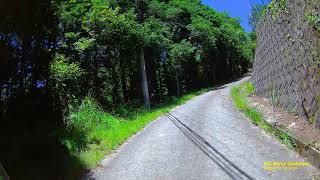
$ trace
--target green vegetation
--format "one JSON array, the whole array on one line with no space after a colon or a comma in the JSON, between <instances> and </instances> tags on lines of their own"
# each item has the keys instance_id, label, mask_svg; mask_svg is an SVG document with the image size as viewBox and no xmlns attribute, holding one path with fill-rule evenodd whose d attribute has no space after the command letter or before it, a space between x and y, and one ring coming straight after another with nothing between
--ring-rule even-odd
<instances>
[{"instance_id":1,"label":"green vegetation","mask_svg":"<svg viewBox=\"0 0 320 180\"><path fill-rule=\"evenodd\" d=\"M281 14L282 13L286 12L288 11L287 6L287 0L272 0L268 5L266 9L264 9L263 14L264 17L268 11L270 12L272 17L273 21L276 21L279 17Z\"/></svg>"},{"instance_id":2,"label":"green vegetation","mask_svg":"<svg viewBox=\"0 0 320 180\"><path fill-rule=\"evenodd\" d=\"M243 111L245 111L248 107L248 102L246 98L244 98L248 96L254 92L254 87L252 83L244 83L237 87L233 87L231 90L231 94L234 100L236 107Z\"/></svg>"},{"instance_id":3,"label":"green vegetation","mask_svg":"<svg viewBox=\"0 0 320 180\"><path fill-rule=\"evenodd\" d=\"M169 111L176 106L182 104L196 96L208 91L210 89L205 89L193 92L171 100L161 106L154 108L149 111L144 110L138 111L128 118L117 117L117 114L111 115L101 109L95 100L90 97L86 97L77 111L71 113L69 119L68 127L69 131L63 138L63 142L77 159L79 159L84 166L90 168L95 167L102 158L120 145L131 136L153 120Z\"/></svg>"},{"instance_id":4,"label":"green vegetation","mask_svg":"<svg viewBox=\"0 0 320 180\"><path fill-rule=\"evenodd\" d=\"M49 78L55 107L62 112L63 124L65 128L62 132L63 136L62 144L66 146L71 153L85 151L88 145L98 148L101 153L101 147L113 148L152 119L163 110L146 111L152 106L156 106L165 102L173 95L178 97L187 92L210 86L234 74L240 75L247 71L253 58L252 40L249 36L241 27L239 21L203 5L198 1L190 1L184 0L164 2L155 0L143 0L125 3L115 1L93 0L80 0L82 1L57 2L57 18L63 28L58 28L61 34L56 51L54 60L50 64ZM89 92L96 97L85 97ZM145 109L140 108L143 102ZM136 110L136 114L128 113ZM107 115L115 113L119 116ZM90 156L89 160L97 159ZM98 123L99 129L94 128Z\"/></svg>"},{"instance_id":5,"label":"green vegetation","mask_svg":"<svg viewBox=\"0 0 320 180\"><path fill-rule=\"evenodd\" d=\"M35 178L33 173L29 176L25 172L32 173L31 168L46 173L51 173L52 179L62 179L54 175L66 173L69 160L73 158L80 160L91 166L104 154L117 146L128 137L164 111L156 108L170 101L171 97L177 97L178 105L185 94L216 85L232 78L239 77L248 72L252 64L254 53L254 38L242 28L238 18L232 18L226 13L220 13L205 5L199 0L71 0L67 1L59 0L5 0L1 7L0 40L0 120L4 119L0 128L4 151L11 152L0 157L8 167L20 166L16 169L12 168L7 171L15 176L11 179L48 179L47 177ZM43 156L37 156L44 164L34 160L39 151L39 146ZM50 166L57 167L54 171Z\"/></svg>"},{"instance_id":6,"label":"green vegetation","mask_svg":"<svg viewBox=\"0 0 320 180\"><path fill-rule=\"evenodd\" d=\"M277 138L290 149L294 149L296 148L296 144L289 132L287 133L283 132L275 128L269 123L265 121L262 114L258 109L251 107L248 101L248 97L252 94L254 93L254 85L250 82L246 82L244 83L243 83L238 86L232 87L231 91L231 95L233 100L236 107L240 110L251 120L254 125L258 126L264 130L268 133L273 135Z\"/></svg>"},{"instance_id":7,"label":"green vegetation","mask_svg":"<svg viewBox=\"0 0 320 180\"><path fill-rule=\"evenodd\" d=\"M305 17L308 23L314 27L316 31L320 33L320 15L314 10L311 11L307 11L305 15Z\"/></svg>"},{"instance_id":8,"label":"green vegetation","mask_svg":"<svg viewBox=\"0 0 320 180\"><path fill-rule=\"evenodd\" d=\"M82 78L81 78L86 72L79 67L79 63L75 62L68 62L69 59L62 55L56 55L53 61L50 65L49 70L50 80L53 85L52 89L54 94L57 99L54 103L54 106L58 108L60 106L64 116L67 116L68 112L73 106L77 106L79 101L77 97L80 93L80 86Z\"/></svg>"},{"instance_id":9,"label":"green vegetation","mask_svg":"<svg viewBox=\"0 0 320 180\"><path fill-rule=\"evenodd\" d=\"M313 57L314 63L315 61L315 66L320 64L320 55L317 51L315 47L313 47L311 53Z\"/></svg>"}]
</instances>

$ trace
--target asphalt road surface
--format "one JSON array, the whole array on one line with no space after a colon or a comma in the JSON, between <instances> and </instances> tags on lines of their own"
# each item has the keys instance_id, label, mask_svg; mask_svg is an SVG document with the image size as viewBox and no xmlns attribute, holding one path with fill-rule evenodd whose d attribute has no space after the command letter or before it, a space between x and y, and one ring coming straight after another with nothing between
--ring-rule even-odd
<instances>
[{"instance_id":1,"label":"asphalt road surface","mask_svg":"<svg viewBox=\"0 0 320 180\"><path fill-rule=\"evenodd\" d=\"M150 124L143 130L137 134L126 143L114 154L105 158L102 162L101 166L86 175L85 179L112 180L165 180L169 179L176 180L184 180L193 179L197 180L234 179L311 179L317 171L311 166L306 167L295 170L276 170L272 171L264 170L264 162L301 162L304 160L294 152L288 149L271 136L265 133L260 129L252 124L243 114L236 110L232 103L230 95L230 87L241 82L239 81L223 86L218 89L196 97L185 104L178 107L169 113L157 119Z\"/></svg>"}]
</instances>

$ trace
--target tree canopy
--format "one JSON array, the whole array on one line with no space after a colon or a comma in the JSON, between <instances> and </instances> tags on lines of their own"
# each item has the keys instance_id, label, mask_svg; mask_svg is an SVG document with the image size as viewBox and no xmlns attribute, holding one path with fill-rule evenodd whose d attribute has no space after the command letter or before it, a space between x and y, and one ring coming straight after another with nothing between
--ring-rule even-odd
<instances>
[{"instance_id":1,"label":"tree canopy","mask_svg":"<svg viewBox=\"0 0 320 180\"><path fill-rule=\"evenodd\" d=\"M117 107L130 104L136 106L144 105L149 108L165 102L173 96L179 96L187 92L206 87L240 76L247 72L253 59L253 41L240 25L238 18L231 18L228 14L218 12L211 8L202 4L200 0L73 0L66 1L58 0L34 0L21 2L16 0L4 0L0 7L0 79L0 93L1 119L5 119L0 130L2 138L14 134L17 138L27 133L34 133L36 137L47 137L48 132L56 132L56 129L64 129L68 123L68 114L81 104L87 94L91 94L105 110L111 112Z\"/></svg>"}]
</instances>

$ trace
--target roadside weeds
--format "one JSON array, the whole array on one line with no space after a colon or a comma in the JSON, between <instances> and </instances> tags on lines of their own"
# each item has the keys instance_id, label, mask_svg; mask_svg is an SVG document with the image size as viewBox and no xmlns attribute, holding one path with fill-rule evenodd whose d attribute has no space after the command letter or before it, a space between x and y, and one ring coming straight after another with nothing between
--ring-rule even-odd
<instances>
[{"instance_id":1,"label":"roadside weeds","mask_svg":"<svg viewBox=\"0 0 320 180\"><path fill-rule=\"evenodd\" d=\"M274 128L274 126L265 121L261 112L256 108L250 106L247 97L254 93L254 88L253 84L249 82L245 82L237 86L232 87L231 91L231 95L235 105L240 111L244 112L245 115L251 120L254 125L258 126L264 130L268 133L273 135L289 148L295 150L296 148L296 144L293 138L291 138L290 134L285 132L279 131L278 129Z\"/></svg>"},{"instance_id":2,"label":"roadside weeds","mask_svg":"<svg viewBox=\"0 0 320 180\"><path fill-rule=\"evenodd\" d=\"M305 143L301 140L296 137L290 132L278 126L277 126L276 122L269 122L265 120L264 115L260 110L255 107L251 106L249 102L249 97L254 93L255 89L251 82L246 82L231 88L231 96L233 100L235 106L247 116L251 121L254 125L258 126L268 133L277 138L282 144L286 145L289 149L294 150L297 152L315 167L320 169L320 151L312 147Z\"/></svg>"}]
</instances>

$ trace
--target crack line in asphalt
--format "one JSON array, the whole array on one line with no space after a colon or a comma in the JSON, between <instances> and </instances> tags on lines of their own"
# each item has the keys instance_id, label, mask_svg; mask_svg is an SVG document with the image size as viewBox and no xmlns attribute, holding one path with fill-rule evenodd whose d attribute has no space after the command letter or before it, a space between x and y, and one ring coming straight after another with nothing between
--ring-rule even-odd
<instances>
[{"instance_id":1,"label":"crack line in asphalt","mask_svg":"<svg viewBox=\"0 0 320 180\"><path fill-rule=\"evenodd\" d=\"M218 151L208 142L201 136L195 132L182 122L176 117L170 113L167 113L166 116L169 119L200 149L213 161L225 172L233 179L246 179L253 180L253 178L251 177L246 173L230 161L225 157Z\"/></svg>"}]
</instances>

